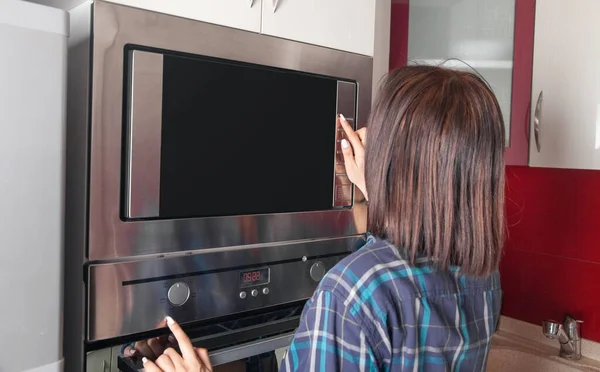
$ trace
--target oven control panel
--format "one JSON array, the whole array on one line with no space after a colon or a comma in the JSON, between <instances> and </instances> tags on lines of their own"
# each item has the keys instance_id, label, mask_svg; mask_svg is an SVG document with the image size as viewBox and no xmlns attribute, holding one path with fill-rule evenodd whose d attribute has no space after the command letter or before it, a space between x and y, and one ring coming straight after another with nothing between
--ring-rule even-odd
<instances>
[{"instance_id":1,"label":"oven control panel","mask_svg":"<svg viewBox=\"0 0 600 372\"><path fill-rule=\"evenodd\" d=\"M265 265L185 276L168 280L133 284L130 290L141 295L159 292L154 307L161 314L168 314L183 322L221 317L250 310L254 310L310 298L320 281L328 271L346 255L329 257L311 258L304 257L292 262L275 262Z\"/></svg>"},{"instance_id":2,"label":"oven control panel","mask_svg":"<svg viewBox=\"0 0 600 372\"><path fill-rule=\"evenodd\" d=\"M90 298L88 312L88 341L95 341L144 332L162 327L165 316L169 315L182 323L203 321L232 316L250 311L259 311L276 306L302 301L311 297L319 283L329 270L352 251L352 247L362 245L362 236L328 241L317 241L236 251L210 253L141 261L90 266Z\"/></svg>"}]
</instances>

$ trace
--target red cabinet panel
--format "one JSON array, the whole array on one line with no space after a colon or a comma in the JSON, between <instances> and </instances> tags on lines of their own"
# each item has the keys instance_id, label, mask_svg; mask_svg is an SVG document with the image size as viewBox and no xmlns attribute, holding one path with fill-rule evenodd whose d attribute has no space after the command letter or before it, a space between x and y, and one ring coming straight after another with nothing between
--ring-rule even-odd
<instances>
[{"instance_id":1,"label":"red cabinet panel","mask_svg":"<svg viewBox=\"0 0 600 372\"><path fill-rule=\"evenodd\" d=\"M535 20L535 0L516 0L514 39L512 95L510 131L510 144L506 151L505 160L508 165L528 165L530 108L533 61L534 30Z\"/></svg>"}]
</instances>

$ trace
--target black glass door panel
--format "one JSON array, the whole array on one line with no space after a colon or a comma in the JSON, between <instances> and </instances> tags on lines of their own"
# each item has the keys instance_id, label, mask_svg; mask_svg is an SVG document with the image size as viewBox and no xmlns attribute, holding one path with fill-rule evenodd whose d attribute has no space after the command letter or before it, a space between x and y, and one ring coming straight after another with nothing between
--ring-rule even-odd
<instances>
[{"instance_id":1,"label":"black glass door panel","mask_svg":"<svg viewBox=\"0 0 600 372\"><path fill-rule=\"evenodd\" d=\"M337 79L241 64L198 58L163 55L162 107L162 134L160 154L160 183L159 218L200 217L315 211L332 209L335 144L335 129Z\"/></svg>"}]
</instances>

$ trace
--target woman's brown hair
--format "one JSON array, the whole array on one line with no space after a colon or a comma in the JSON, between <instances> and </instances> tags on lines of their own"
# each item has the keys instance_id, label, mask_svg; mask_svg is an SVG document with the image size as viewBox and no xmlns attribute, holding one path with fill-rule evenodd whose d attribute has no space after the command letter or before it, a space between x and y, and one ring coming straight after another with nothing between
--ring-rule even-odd
<instances>
[{"instance_id":1,"label":"woman's brown hair","mask_svg":"<svg viewBox=\"0 0 600 372\"><path fill-rule=\"evenodd\" d=\"M504 156L505 130L501 110L493 92L482 79L471 73L430 66L409 66L392 71L382 84L369 121L366 151L366 186L370 199L368 228L373 235L387 239L401 250L413 264L417 257L427 257L442 269L459 265L463 274L480 277L485 276L497 270L504 240Z\"/></svg>"}]
</instances>

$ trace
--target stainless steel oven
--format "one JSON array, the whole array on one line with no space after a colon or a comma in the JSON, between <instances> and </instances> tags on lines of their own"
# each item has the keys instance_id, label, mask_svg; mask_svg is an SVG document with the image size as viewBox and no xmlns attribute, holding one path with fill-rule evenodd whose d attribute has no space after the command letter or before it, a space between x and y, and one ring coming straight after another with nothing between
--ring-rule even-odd
<instances>
[{"instance_id":1,"label":"stainless steel oven","mask_svg":"<svg viewBox=\"0 0 600 372\"><path fill-rule=\"evenodd\" d=\"M326 271L360 244L366 225L366 208L345 173L339 143L344 134L336 127L336 113L343 113L353 124L365 124L371 99L372 58L326 48L98 1L81 5L72 11L69 65L67 212L67 313L80 318L86 351L141 337L156 330L166 315L171 315L184 324L196 327L255 314L275 312L281 307L299 305L309 297ZM81 292L81 269L85 275ZM76 314L81 303L83 315Z\"/></svg>"}]
</instances>

